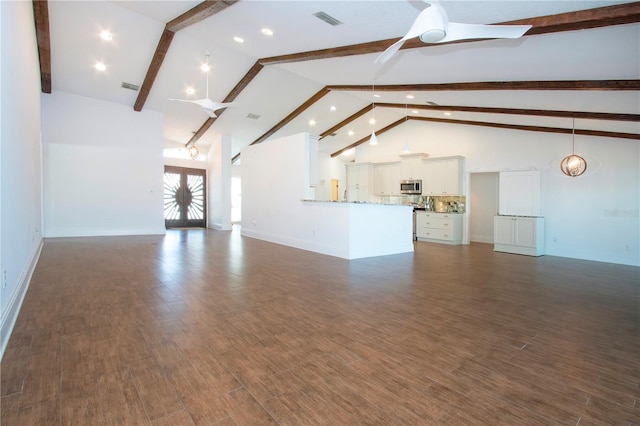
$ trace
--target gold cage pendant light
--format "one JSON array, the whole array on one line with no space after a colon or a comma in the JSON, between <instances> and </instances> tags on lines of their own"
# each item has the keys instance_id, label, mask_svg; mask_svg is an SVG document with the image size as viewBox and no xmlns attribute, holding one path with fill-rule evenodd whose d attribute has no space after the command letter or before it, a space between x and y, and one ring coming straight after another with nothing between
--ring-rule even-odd
<instances>
[{"instance_id":1,"label":"gold cage pendant light","mask_svg":"<svg viewBox=\"0 0 640 426\"><path fill-rule=\"evenodd\" d=\"M567 156L563 158L560 164L560 168L563 174L572 177L576 177L581 175L585 172L587 168L587 164L586 160L582 157L575 154L575 118L573 119L572 134L572 154Z\"/></svg>"}]
</instances>

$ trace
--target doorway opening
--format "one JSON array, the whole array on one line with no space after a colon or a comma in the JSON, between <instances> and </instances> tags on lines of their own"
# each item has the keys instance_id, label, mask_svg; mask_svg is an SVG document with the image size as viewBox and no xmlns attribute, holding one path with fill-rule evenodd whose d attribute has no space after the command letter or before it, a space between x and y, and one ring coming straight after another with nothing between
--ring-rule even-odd
<instances>
[{"instance_id":1,"label":"doorway opening","mask_svg":"<svg viewBox=\"0 0 640 426\"><path fill-rule=\"evenodd\" d=\"M166 228L187 227L206 227L206 170L171 166L165 166L164 175L164 215Z\"/></svg>"},{"instance_id":2,"label":"doorway opening","mask_svg":"<svg viewBox=\"0 0 640 426\"><path fill-rule=\"evenodd\" d=\"M498 212L498 185L499 173L495 172L470 173L470 213L469 230L470 242L494 243L494 217Z\"/></svg>"},{"instance_id":3,"label":"doorway opening","mask_svg":"<svg viewBox=\"0 0 640 426\"><path fill-rule=\"evenodd\" d=\"M331 200L334 201L339 201L340 197L339 196L339 180L337 179L331 179Z\"/></svg>"}]
</instances>

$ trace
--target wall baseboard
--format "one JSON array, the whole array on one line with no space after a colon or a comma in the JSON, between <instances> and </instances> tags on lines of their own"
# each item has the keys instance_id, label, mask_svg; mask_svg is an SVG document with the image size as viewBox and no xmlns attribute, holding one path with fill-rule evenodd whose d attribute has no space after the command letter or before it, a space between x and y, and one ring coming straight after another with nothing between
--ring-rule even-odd
<instances>
[{"instance_id":1,"label":"wall baseboard","mask_svg":"<svg viewBox=\"0 0 640 426\"><path fill-rule=\"evenodd\" d=\"M101 229L97 228L93 229L63 229L59 228L46 230L45 238L79 237L111 236L149 235L162 235L166 234L166 230L163 226L162 228L150 228L128 229Z\"/></svg>"},{"instance_id":2,"label":"wall baseboard","mask_svg":"<svg viewBox=\"0 0 640 426\"><path fill-rule=\"evenodd\" d=\"M0 320L0 361L3 356L21 307L43 247L43 241L42 237L34 250L30 258L26 268L22 273L16 286L11 294L9 302L6 309L2 312Z\"/></svg>"}]
</instances>

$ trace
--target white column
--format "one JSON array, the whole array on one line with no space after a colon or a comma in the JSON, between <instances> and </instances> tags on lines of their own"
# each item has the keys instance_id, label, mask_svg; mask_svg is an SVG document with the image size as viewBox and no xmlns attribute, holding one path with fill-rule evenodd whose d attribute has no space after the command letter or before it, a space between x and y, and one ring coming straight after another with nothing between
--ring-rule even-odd
<instances>
[{"instance_id":1,"label":"white column","mask_svg":"<svg viewBox=\"0 0 640 426\"><path fill-rule=\"evenodd\" d=\"M208 157L208 227L213 229L222 230L231 230L231 136L222 136L221 138L214 141L211 146Z\"/></svg>"}]
</instances>

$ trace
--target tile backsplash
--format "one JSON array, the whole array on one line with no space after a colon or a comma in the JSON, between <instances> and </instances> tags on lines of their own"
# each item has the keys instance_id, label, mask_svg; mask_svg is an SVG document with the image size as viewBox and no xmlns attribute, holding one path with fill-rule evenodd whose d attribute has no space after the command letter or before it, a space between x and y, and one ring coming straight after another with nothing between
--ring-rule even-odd
<instances>
[{"instance_id":1,"label":"tile backsplash","mask_svg":"<svg viewBox=\"0 0 640 426\"><path fill-rule=\"evenodd\" d=\"M432 210L438 212L448 212L465 213L466 209L466 196L432 196L410 195L406 196L380 196L379 198L381 203L392 204L410 204L420 206L427 206L428 200L432 200Z\"/></svg>"}]
</instances>

